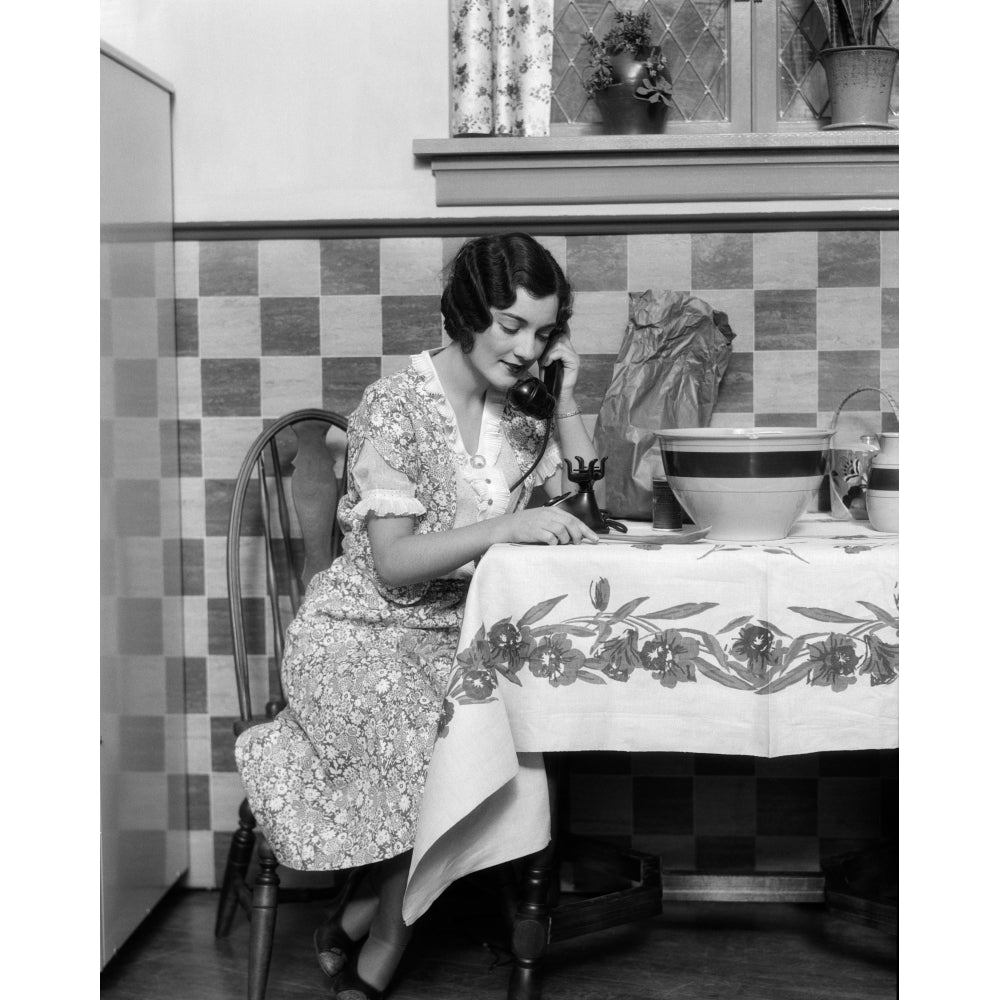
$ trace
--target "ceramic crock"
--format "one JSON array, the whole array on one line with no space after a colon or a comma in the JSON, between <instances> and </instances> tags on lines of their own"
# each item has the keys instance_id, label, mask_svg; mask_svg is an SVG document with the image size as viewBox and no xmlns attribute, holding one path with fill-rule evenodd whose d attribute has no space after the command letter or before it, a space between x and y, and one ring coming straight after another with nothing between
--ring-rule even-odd
<instances>
[{"instance_id":1,"label":"ceramic crock","mask_svg":"<svg viewBox=\"0 0 1000 1000\"><path fill-rule=\"evenodd\" d=\"M868 479L866 498L868 515L871 526L881 532L898 533L899 519L899 432L887 432L879 435L880 451L873 459Z\"/></svg>"}]
</instances>

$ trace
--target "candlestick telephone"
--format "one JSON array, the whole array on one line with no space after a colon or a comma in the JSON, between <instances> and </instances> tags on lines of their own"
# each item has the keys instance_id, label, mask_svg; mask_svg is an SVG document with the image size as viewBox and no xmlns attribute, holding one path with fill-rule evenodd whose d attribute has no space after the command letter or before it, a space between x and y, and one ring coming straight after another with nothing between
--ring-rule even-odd
<instances>
[{"instance_id":1,"label":"candlestick telephone","mask_svg":"<svg viewBox=\"0 0 1000 1000\"><path fill-rule=\"evenodd\" d=\"M529 469L511 488L511 492L524 482L537 465L545 451L550 435L554 412L561 389L563 376L563 362L557 359L542 368L542 380L529 376L518 381L509 392L509 399L514 408L527 415L546 421L544 437L537 456ZM591 461L585 468L582 458L577 457L578 469L573 469L569 459L565 459L570 480L579 486L578 494L565 493L548 501L545 506L560 506L577 517L598 533L607 534L611 528L624 533L628 529L619 522L609 519L604 511L599 508L591 484L604 476L605 459Z\"/></svg>"}]
</instances>

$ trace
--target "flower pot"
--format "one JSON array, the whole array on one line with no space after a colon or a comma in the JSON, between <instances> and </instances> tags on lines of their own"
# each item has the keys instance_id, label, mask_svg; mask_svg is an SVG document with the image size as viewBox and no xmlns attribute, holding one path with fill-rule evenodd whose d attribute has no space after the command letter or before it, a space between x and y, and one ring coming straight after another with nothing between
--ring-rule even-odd
<instances>
[{"instance_id":1,"label":"flower pot","mask_svg":"<svg viewBox=\"0 0 1000 1000\"><path fill-rule=\"evenodd\" d=\"M818 57L826 73L830 99L831 121L823 129L870 128L896 128L888 122L889 106L895 70L898 59L898 49L885 46L847 46L824 49Z\"/></svg>"},{"instance_id":2,"label":"flower pot","mask_svg":"<svg viewBox=\"0 0 1000 1000\"><path fill-rule=\"evenodd\" d=\"M607 134L656 134L663 133L667 118L667 105L658 101L654 103L634 97L635 85L630 83L612 85L601 91L594 93L594 100L601 114L601 128Z\"/></svg>"},{"instance_id":3,"label":"flower pot","mask_svg":"<svg viewBox=\"0 0 1000 1000\"><path fill-rule=\"evenodd\" d=\"M646 61L660 56L659 47L650 46L639 49L634 56L631 51L626 51L607 57L616 83L630 84L634 87L640 85L644 77L649 77L649 70L646 66Z\"/></svg>"}]
</instances>

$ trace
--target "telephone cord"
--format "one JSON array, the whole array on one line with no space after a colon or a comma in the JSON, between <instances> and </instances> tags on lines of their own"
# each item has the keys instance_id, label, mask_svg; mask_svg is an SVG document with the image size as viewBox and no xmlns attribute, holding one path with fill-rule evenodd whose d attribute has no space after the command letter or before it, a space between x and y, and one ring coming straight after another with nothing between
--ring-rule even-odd
<instances>
[{"instance_id":1,"label":"telephone cord","mask_svg":"<svg viewBox=\"0 0 1000 1000\"><path fill-rule=\"evenodd\" d=\"M509 492L512 496L514 492L532 474L544 455L548 442L553 421L551 416L546 420L544 436L542 443L538 453L529 469L514 483Z\"/></svg>"}]
</instances>

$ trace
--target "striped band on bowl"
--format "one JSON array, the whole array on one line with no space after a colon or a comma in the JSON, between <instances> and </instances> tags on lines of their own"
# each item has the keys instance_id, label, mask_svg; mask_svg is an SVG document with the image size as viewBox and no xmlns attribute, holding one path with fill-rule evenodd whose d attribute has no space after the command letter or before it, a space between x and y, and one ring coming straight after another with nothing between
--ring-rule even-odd
<instances>
[{"instance_id":1,"label":"striped band on bowl","mask_svg":"<svg viewBox=\"0 0 1000 1000\"><path fill-rule=\"evenodd\" d=\"M711 452L680 452L662 449L667 475L690 478L776 478L822 476L825 472L825 451L820 449L799 451Z\"/></svg>"}]
</instances>

